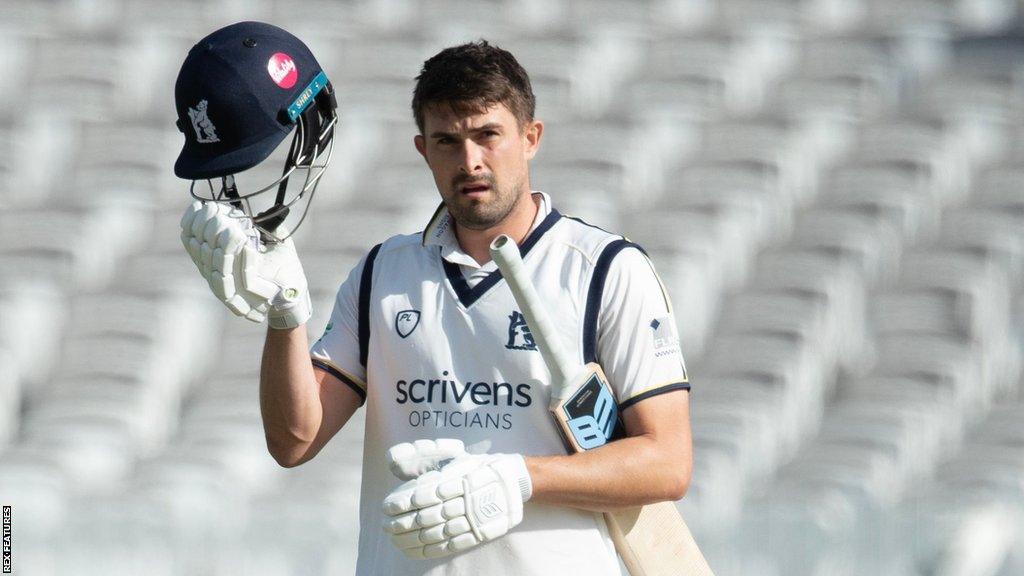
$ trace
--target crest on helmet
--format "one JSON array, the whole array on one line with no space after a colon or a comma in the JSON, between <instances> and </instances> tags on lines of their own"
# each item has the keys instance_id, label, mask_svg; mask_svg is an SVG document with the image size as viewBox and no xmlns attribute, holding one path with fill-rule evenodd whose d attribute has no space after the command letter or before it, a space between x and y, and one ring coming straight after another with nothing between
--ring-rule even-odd
<instances>
[{"instance_id":1,"label":"crest on helmet","mask_svg":"<svg viewBox=\"0 0 1024 576\"><path fill-rule=\"evenodd\" d=\"M197 138L197 142L202 143L212 143L220 141L216 133L216 128L207 115L208 103L206 100L202 100L193 108L188 108L188 114Z\"/></svg>"}]
</instances>

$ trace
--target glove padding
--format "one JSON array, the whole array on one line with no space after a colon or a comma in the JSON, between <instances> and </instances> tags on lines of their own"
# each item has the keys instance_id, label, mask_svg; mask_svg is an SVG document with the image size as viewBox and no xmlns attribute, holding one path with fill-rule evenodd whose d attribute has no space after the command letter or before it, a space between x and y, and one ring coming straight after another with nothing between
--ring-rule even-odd
<instances>
[{"instance_id":1,"label":"glove padding","mask_svg":"<svg viewBox=\"0 0 1024 576\"><path fill-rule=\"evenodd\" d=\"M392 543L410 558L438 558L459 552L502 536L522 521L523 505L532 496L532 483L523 458L520 454L468 454L458 457L438 470L430 471L399 486L384 499L384 531L391 534Z\"/></svg>"},{"instance_id":2,"label":"glove padding","mask_svg":"<svg viewBox=\"0 0 1024 576\"><path fill-rule=\"evenodd\" d=\"M290 237L283 242L266 245L260 242L258 233L251 221L239 210L222 203L194 201L186 210L181 221L181 238L186 250L215 295L235 314L260 324L266 317L271 327L277 329L293 328L306 322L311 317L311 303L306 278Z\"/></svg>"},{"instance_id":3,"label":"glove padding","mask_svg":"<svg viewBox=\"0 0 1024 576\"><path fill-rule=\"evenodd\" d=\"M401 443L390 448L387 453L387 459L390 469L394 475L403 480L413 479L429 471L439 469L453 459L467 454L462 440L446 438L434 440L426 439L417 440L412 443Z\"/></svg>"}]
</instances>

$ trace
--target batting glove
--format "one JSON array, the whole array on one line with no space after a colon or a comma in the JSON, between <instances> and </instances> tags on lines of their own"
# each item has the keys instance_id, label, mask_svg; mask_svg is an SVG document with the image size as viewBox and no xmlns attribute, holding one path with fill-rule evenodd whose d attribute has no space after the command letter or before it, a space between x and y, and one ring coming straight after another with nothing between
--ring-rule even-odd
<instances>
[{"instance_id":1,"label":"batting glove","mask_svg":"<svg viewBox=\"0 0 1024 576\"><path fill-rule=\"evenodd\" d=\"M502 536L522 521L524 504L532 496L532 483L523 457L518 454L466 454L456 458L438 470L429 471L401 485L385 497L383 504L385 518L383 527L394 545L410 558L437 558L460 552Z\"/></svg>"},{"instance_id":2,"label":"batting glove","mask_svg":"<svg viewBox=\"0 0 1024 576\"><path fill-rule=\"evenodd\" d=\"M181 238L186 250L215 295L235 314L260 324L266 318L273 329L284 329L296 327L306 322L311 316L311 304L307 281L291 239L268 245L260 242L258 232L241 211L223 203L194 201L186 210L181 221Z\"/></svg>"},{"instance_id":3,"label":"batting glove","mask_svg":"<svg viewBox=\"0 0 1024 576\"><path fill-rule=\"evenodd\" d=\"M397 444L388 450L387 459L390 469L394 475L403 480L411 480L431 470L437 470L455 458L467 454L464 444L460 439L440 439L436 440L422 439L414 442Z\"/></svg>"}]
</instances>

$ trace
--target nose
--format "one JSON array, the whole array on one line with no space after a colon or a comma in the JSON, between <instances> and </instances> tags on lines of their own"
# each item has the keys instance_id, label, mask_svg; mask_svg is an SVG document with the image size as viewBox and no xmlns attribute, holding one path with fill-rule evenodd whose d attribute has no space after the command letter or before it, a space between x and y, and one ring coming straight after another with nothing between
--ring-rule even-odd
<instances>
[{"instance_id":1,"label":"nose","mask_svg":"<svg viewBox=\"0 0 1024 576\"><path fill-rule=\"evenodd\" d=\"M467 138L463 142L460 161L460 171L471 175L483 170L483 148L471 138Z\"/></svg>"}]
</instances>

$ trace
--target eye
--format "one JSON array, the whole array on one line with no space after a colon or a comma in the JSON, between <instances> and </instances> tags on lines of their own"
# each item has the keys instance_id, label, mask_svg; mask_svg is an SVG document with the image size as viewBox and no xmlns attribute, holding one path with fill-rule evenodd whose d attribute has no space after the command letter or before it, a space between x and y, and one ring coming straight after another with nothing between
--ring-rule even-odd
<instances>
[{"instance_id":1,"label":"eye","mask_svg":"<svg viewBox=\"0 0 1024 576\"><path fill-rule=\"evenodd\" d=\"M443 137L439 139L436 141L440 144L450 144L455 142L456 141L452 138L448 137Z\"/></svg>"}]
</instances>

